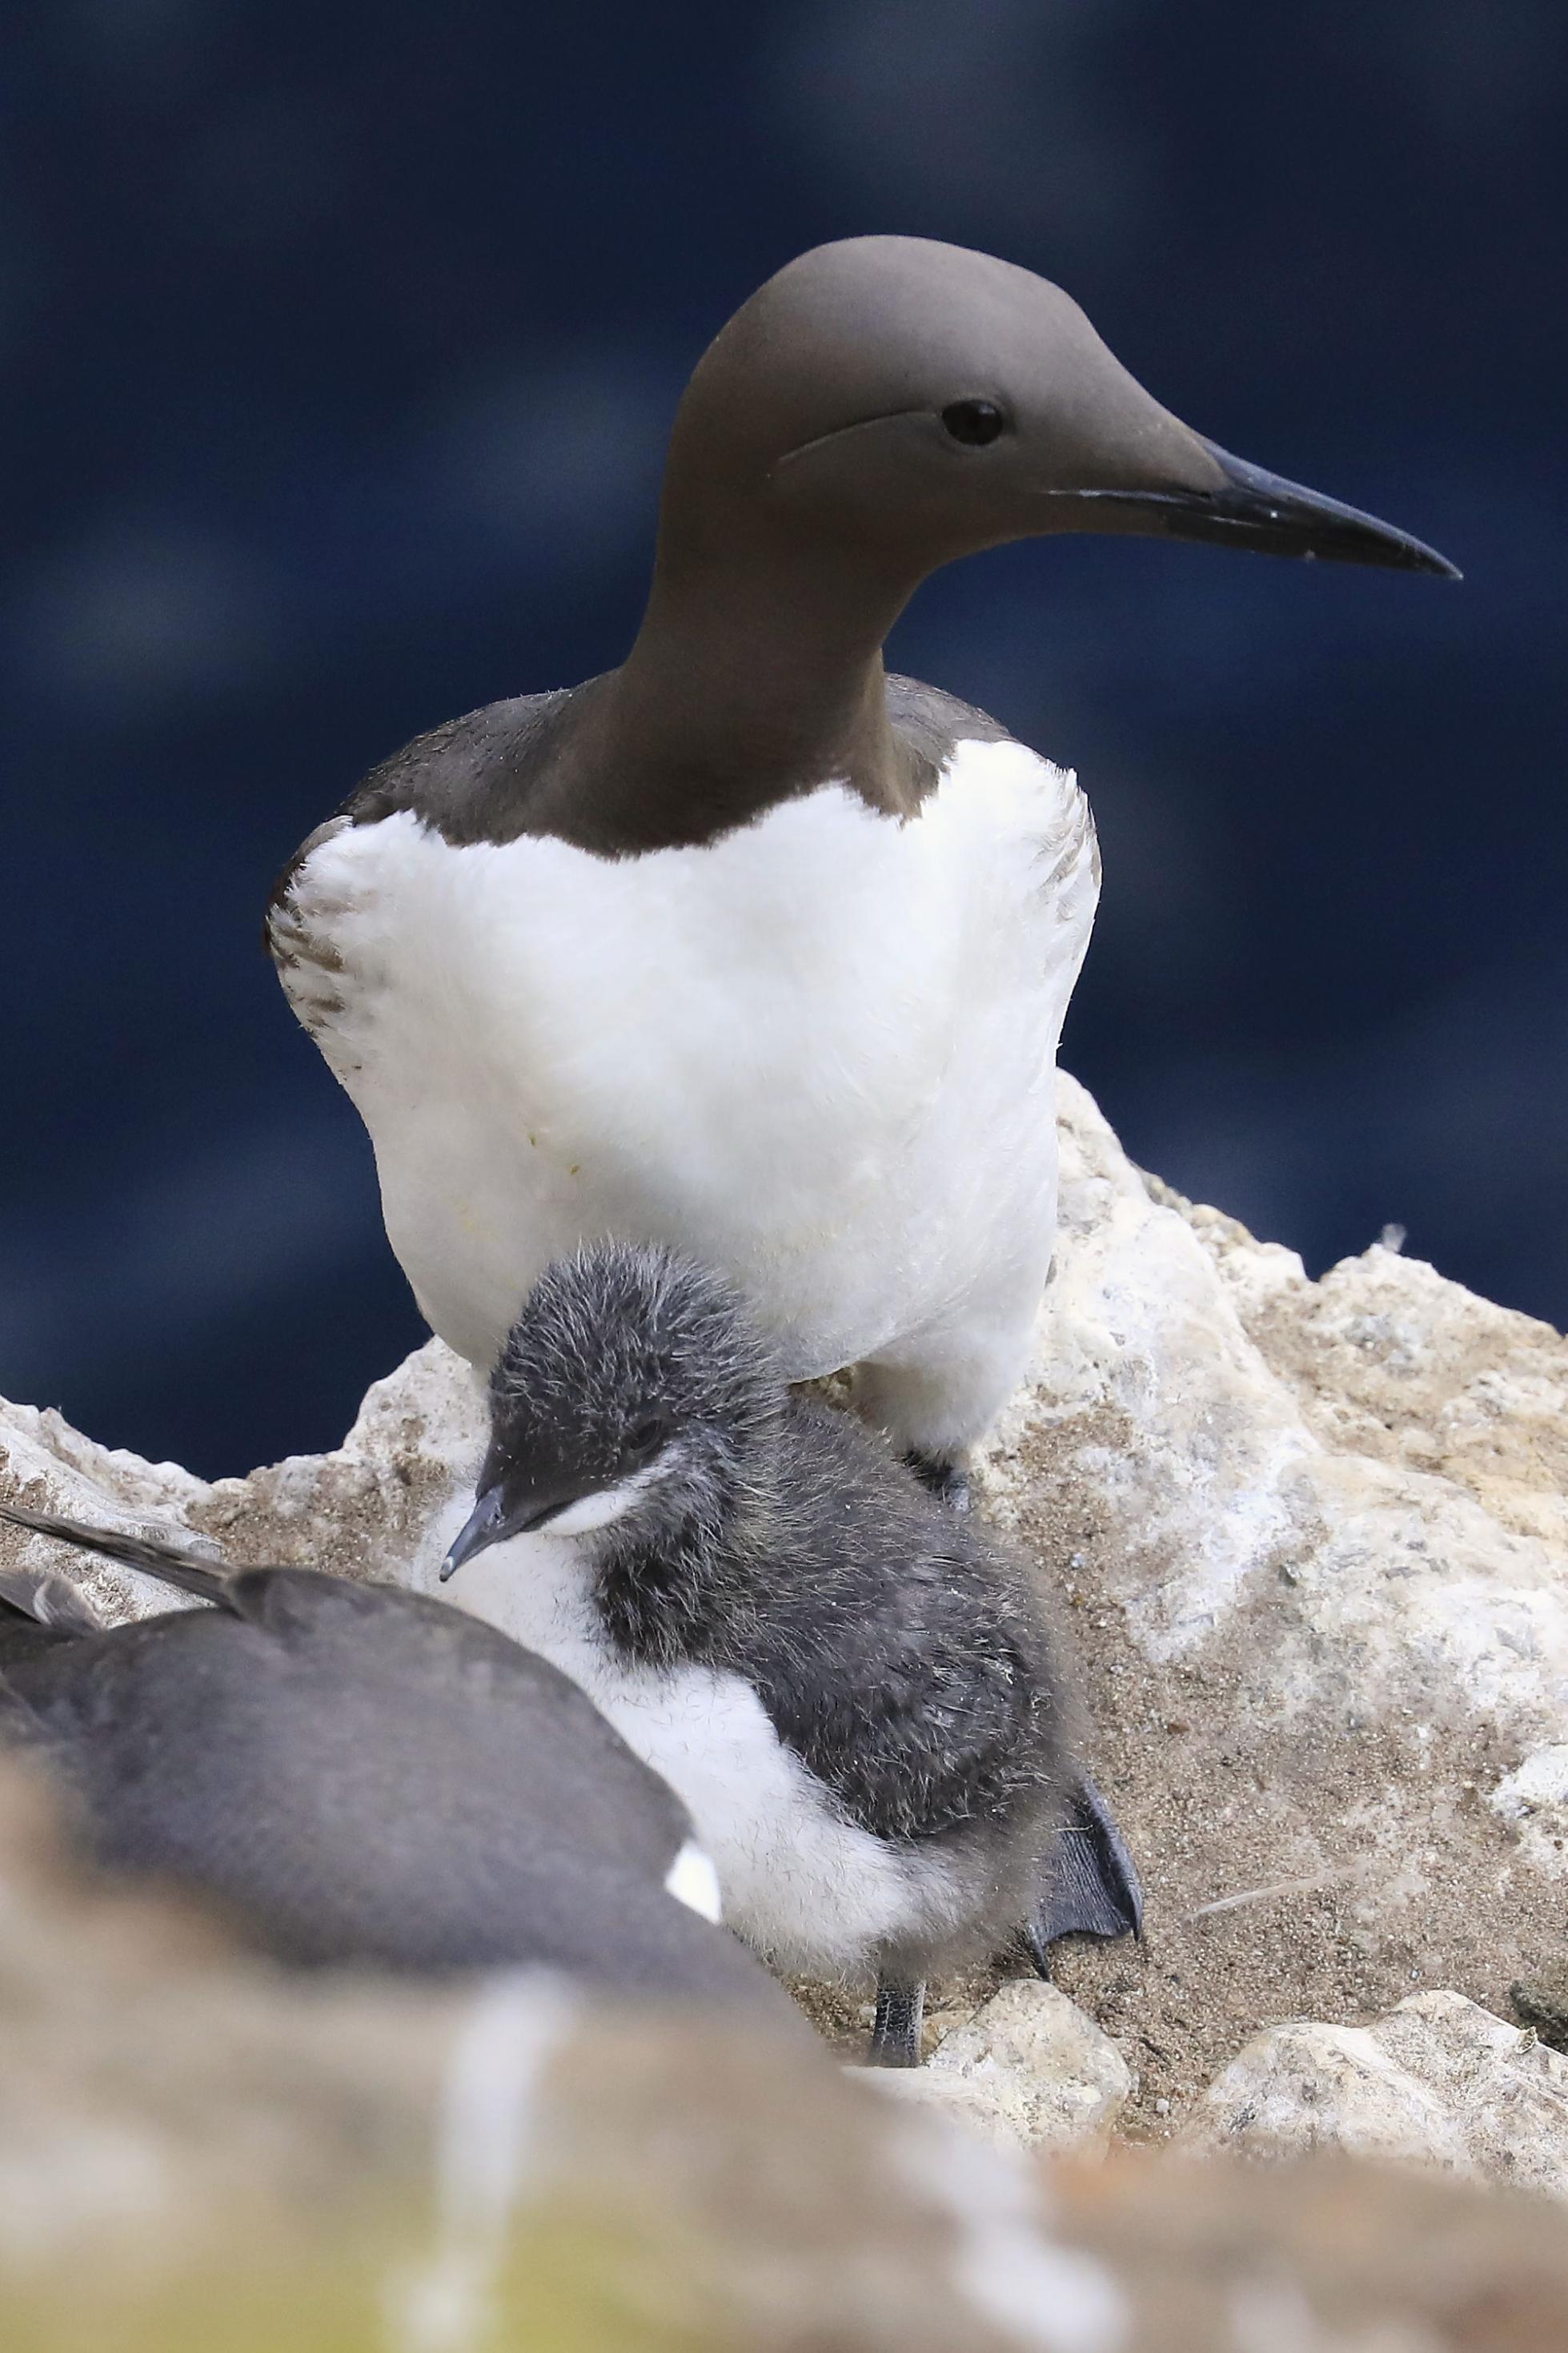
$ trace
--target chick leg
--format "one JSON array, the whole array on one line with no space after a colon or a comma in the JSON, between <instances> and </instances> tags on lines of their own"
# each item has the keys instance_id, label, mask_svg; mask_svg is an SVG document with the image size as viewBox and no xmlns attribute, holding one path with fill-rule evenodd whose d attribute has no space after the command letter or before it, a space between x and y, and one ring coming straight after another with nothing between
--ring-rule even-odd
<instances>
[{"instance_id":1,"label":"chick leg","mask_svg":"<svg viewBox=\"0 0 1568 2353\"><path fill-rule=\"evenodd\" d=\"M875 2017L868 2053L868 2064L908 2069L921 2064L921 2044L925 1988L923 1980L893 1979L884 1976L879 1978Z\"/></svg>"},{"instance_id":2,"label":"chick leg","mask_svg":"<svg viewBox=\"0 0 1568 2353\"><path fill-rule=\"evenodd\" d=\"M903 1455L903 1461L930 1492L958 1513L968 1513L971 1501L970 1478L963 1456L950 1458L912 1448Z\"/></svg>"}]
</instances>

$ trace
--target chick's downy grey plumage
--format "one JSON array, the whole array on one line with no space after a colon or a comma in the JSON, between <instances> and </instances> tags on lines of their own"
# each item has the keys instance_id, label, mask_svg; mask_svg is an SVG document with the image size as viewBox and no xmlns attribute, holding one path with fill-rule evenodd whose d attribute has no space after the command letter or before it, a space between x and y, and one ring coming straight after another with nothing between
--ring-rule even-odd
<instances>
[{"instance_id":1,"label":"chick's downy grey plumage","mask_svg":"<svg viewBox=\"0 0 1568 2353\"><path fill-rule=\"evenodd\" d=\"M218 1903L254 1943L294 1964L363 1964L422 1973L537 1962L623 1994L746 2005L787 2025L796 2013L733 1936L667 1892L698 1859L684 1807L565 1677L489 1627L429 1599L305 1569L252 1568L229 1575L178 1547L0 1505L0 1515L121 1559L216 1605L99 1630L78 1588L50 1571L6 1570L0 1588L14 1610L0 1634L0 1739L30 1754L74 1795L91 1851L106 1867L169 1882Z\"/></svg>"},{"instance_id":2,"label":"chick's downy grey plumage","mask_svg":"<svg viewBox=\"0 0 1568 2353\"><path fill-rule=\"evenodd\" d=\"M1071 1722L1041 1597L1029 1567L979 1526L942 1507L858 1419L785 1388L773 1351L724 1280L662 1250L605 1243L550 1268L531 1294L491 1378L492 1435L474 1511L446 1566L487 1579L468 1599L576 1673L628 1737L679 1788L716 1862L730 1922L784 1965L826 1969L875 1963L889 1989L912 1989L937 1961L1000 1942L1037 1917L1039 1941L1075 1926L1115 1933L1138 1925L1137 1875L1071 1752Z\"/></svg>"}]
</instances>

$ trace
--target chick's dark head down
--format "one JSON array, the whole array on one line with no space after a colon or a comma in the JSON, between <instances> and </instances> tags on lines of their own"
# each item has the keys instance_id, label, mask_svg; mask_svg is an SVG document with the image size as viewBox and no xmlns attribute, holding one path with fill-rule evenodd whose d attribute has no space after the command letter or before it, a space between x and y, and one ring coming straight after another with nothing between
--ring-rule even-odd
<instances>
[{"instance_id":1,"label":"chick's dark head down","mask_svg":"<svg viewBox=\"0 0 1568 2353\"><path fill-rule=\"evenodd\" d=\"M738 1295L721 1277L657 1248L603 1241L550 1267L532 1289L498 1360L489 1383L490 1436L475 1511L448 1553L443 1577L488 1546L528 1531L581 1534L618 1529L642 1544L720 1517L783 1419L786 1392L777 1363Z\"/></svg>"}]
</instances>

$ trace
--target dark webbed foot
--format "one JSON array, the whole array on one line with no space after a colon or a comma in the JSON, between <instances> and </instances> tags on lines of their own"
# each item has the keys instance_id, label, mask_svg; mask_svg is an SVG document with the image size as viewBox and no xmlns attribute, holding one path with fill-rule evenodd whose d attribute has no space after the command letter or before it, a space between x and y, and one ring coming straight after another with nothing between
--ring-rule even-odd
<instances>
[{"instance_id":1,"label":"dark webbed foot","mask_svg":"<svg viewBox=\"0 0 1568 2353\"><path fill-rule=\"evenodd\" d=\"M869 2064L889 2067L910 2068L920 2066L924 1996L924 1981L910 1981L879 1978L875 2016L868 2052Z\"/></svg>"},{"instance_id":2,"label":"dark webbed foot","mask_svg":"<svg viewBox=\"0 0 1568 2353\"><path fill-rule=\"evenodd\" d=\"M968 1470L962 1460L950 1460L916 1448L905 1452L903 1461L927 1489L956 1512L966 1513L970 1507L971 1493Z\"/></svg>"},{"instance_id":3,"label":"dark webbed foot","mask_svg":"<svg viewBox=\"0 0 1568 2353\"><path fill-rule=\"evenodd\" d=\"M1049 1979L1049 1947L1064 1936L1081 1934L1104 1938L1142 1935L1142 1893L1136 1867L1104 1800L1092 1780L1084 1773L1072 1794L1054 1852L1047 1886L1039 1905L1020 1934L1040 1977Z\"/></svg>"}]
</instances>

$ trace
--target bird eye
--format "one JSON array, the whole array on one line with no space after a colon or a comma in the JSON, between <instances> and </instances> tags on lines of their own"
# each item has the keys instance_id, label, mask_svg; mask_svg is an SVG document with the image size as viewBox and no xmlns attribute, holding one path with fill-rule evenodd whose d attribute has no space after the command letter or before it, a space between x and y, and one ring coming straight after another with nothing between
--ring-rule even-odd
<instances>
[{"instance_id":1,"label":"bird eye","mask_svg":"<svg viewBox=\"0 0 1568 2353\"><path fill-rule=\"evenodd\" d=\"M950 437L966 446L985 446L994 441L1005 428L1006 419L1001 408L991 401L975 398L952 402L942 411L942 421Z\"/></svg>"}]
</instances>

